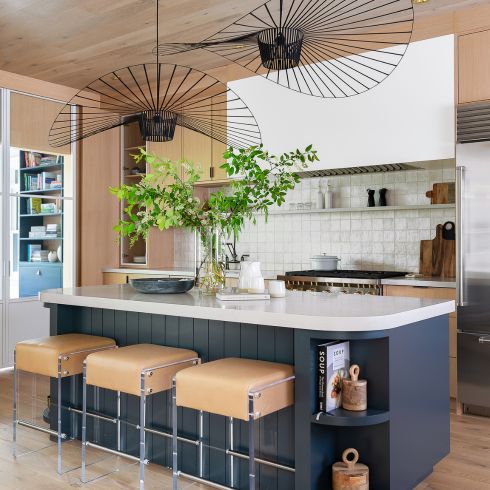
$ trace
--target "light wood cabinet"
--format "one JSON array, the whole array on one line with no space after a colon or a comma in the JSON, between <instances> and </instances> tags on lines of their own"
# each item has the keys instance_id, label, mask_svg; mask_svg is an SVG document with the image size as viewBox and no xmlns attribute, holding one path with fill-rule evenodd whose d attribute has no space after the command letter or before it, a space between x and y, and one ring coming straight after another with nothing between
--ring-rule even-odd
<instances>
[{"instance_id":1,"label":"light wood cabinet","mask_svg":"<svg viewBox=\"0 0 490 490\"><path fill-rule=\"evenodd\" d=\"M477 32L458 36L458 95L459 103L468 103L486 100L490 100L490 30Z\"/></svg>"},{"instance_id":2,"label":"light wood cabinet","mask_svg":"<svg viewBox=\"0 0 490 490\"><path fill-rule=\"evenodd\" d=\"M201 181L206 181L211 180L212 147L211 138L208 137L200 133L184 128L183 129L182 158L193 162L196 167L201 169L202 173Z\"/></svg>"},{"instance_id":3,"label":"light wood cabinet","mask_svg":"<svg viewBox=\"0 0 490 490\"><path fill-rule=\"evenodd\" d=\"M111 285L126 284L128 281L128 275L124 273L112 273L104 272L103 275L103 285Z\"/></svg>"},{"instance_id":4,"label":"light wood cabinet","mask_svg":"<svg viewBox=\"0 0 490 490\"><path fill-rule=\"evenodd\" d=\"M455 300L456 296L456 290L452 288L417 287L411 286L396 286L388 285L383 287L383 294L387 296L416 297L420 298L441 299ZM450 381L450 396L455 399L457 395L457 319L456 312L449 314L449 359Z\"/></svg>"},{"instance_id":5,"label":"light wood cabinet","mask_svg":"<svg viewBox=\"0 0 490 490\"><path fill-rule=\"evenodd\" d=\"M175 130L174 137L172 141L166 142L147 142L147 147L148 151L156 154L160 157L164 159L168 159L172 161L172 162L176 162L182 159L182 154L183 134L184 128L177 126Z\"/></svg>"}]
</instances>

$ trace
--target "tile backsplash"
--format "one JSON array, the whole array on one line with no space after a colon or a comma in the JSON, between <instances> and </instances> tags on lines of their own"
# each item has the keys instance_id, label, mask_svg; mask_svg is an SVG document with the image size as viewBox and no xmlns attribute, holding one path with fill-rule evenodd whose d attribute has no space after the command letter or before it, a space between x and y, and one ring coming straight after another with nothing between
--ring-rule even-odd
<instances>
[{"instance_id":1,"label":"tile backsplash","mask_svg":"<svg viewBox=\"0 0 490 490\"><path fill-rule=\"evenodd\" d=\"M260 260L263 270L281 272L289 270L310 269L310 256L322 253L340 256L343 269L394 270L418 272L420 240L434 238L437 224L455 220L455 208L439 209L386 209L374 211L344 210L348 208L365 208L367 204L367 189L387 188L387 206L405 206L431 204L425 194L437 182L455 182L455 169L453 161L449 167L432 170L416 170L360 175L329 177L328 181L334 194L333 206L342 210L325 213L316 213L305 211L288 214L273 214L281 210L286 211L309 202L315 208L319 188L325 191L327 178L305 178L287 197L286 202L280 209L272 209L267 221L261 216L257 216L257 224L246 223L237 243L238 255L249 254L251 260ZM183 266L188 259L189 245L194 239L182 232L176 235L176 266Z\"/></svg>"}]
</instances>

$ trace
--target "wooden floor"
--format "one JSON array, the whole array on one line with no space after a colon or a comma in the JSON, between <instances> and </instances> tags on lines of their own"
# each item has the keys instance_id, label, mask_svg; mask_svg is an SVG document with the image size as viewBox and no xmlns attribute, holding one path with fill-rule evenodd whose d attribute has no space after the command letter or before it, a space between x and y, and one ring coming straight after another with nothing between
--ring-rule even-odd
<instances>
[{"instance_id":1,"label":"wooden floor","mask_svg":"<svg viewBox=\"0 0 490 490\"><path fill-rule=\"evenodd\" d=\"M50 442L48 436L33 430L19 428L19 450L26 453L14 460L11 453L11 425L12 371L1 371L0 376L0 489L5 490L51 490L81 488L79 463L80 459L80 444L77 440L64 443L64 462L67 467L76 468L58 477L56 471L56 446ZM470 416L461 417L451 414L451 454L436 466L433 473L415 490L490 490L490 419ZM89 478L109 473L118 467L118 471L89 483L86 488L99 490L138 489L138 471L137 466L123 459L96 453L91 449L91 466L88 472ZM47 380L37 376L35 394L32 389L33 383L28 374L21 381L21 403L24 408L21 418L30 418L41 412L46 403L48 388ZM146 472L146 488L150 490L167 490L171 488L171 475L169 471L150 463ZM178 489L187 490L209 489L211 488L186 481L181 481ZM30 407L34 404L39 409L32 411ZM27 452L36 448L37 452Z\"/></svg>"}]
</instances>

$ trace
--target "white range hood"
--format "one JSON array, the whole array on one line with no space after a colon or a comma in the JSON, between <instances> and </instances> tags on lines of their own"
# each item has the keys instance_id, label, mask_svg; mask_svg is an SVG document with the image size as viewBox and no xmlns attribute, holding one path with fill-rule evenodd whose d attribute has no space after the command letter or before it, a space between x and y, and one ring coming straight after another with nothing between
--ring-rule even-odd
<instances>
[{"instance_id":1,"label":"white range hood","mask_svg":"<svg viewBox=\"0 0 490 490\"><path fill-rule=\"evenodd\" d=\"M236 91L248 105L260 126L265 147L277 153L305 147L311 142L318 151L320 161L311 166L310 170L352 167L455 158L454 101L454 36L450 35L412 43L400 64L391 75L376 87L362 94L353 97L338 99L324 99L297 93L257 76L228 83L231 88Z\"/></svg>"}]
</instances>

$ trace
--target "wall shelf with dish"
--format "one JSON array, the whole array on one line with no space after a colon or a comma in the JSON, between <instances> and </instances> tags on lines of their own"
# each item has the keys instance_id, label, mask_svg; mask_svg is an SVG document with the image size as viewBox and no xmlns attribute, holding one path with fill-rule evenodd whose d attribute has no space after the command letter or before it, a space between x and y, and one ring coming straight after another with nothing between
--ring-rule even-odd
<instances>
[{"instance_id":1,"label":"wall shelf with dish","mask_svg":"<svg viewBox=\"0 0 490 490\"><path fill-rule=\"evenodd\" d=\"M341 208L317 209L279 209L270 211L268 215L308 214L338 213L351 212L375 212L407 210L451 209L456 209L456 204L428 204L426 205L405 205L377 207L363 207Z\"/></svg>"}]
</instances>

